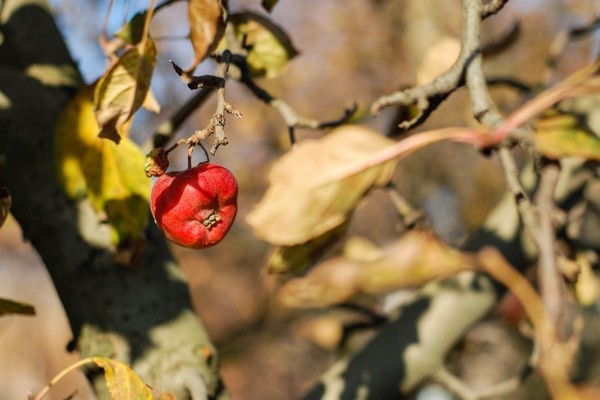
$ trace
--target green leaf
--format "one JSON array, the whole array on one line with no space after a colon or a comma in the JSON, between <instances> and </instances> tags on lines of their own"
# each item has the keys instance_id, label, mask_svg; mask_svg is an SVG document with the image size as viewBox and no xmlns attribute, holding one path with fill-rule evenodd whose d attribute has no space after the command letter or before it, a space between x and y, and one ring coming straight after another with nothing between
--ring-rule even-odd
<instances>
[{"instance_id":1,"label":"green leaf","mask_svg":"<svg viewBox=\"0 0 600 400\"><path fill-rule=\"evenodd\" d=\"M143 11L134 15L134 17L121 28L114 36L122 39L125 43L133 45L137 45L142 39L146 18L147 12Z\"/></svg>"},{"instance_id":2,"label":"green leaf","mask_svg":"<svg viewBox=\"0 0 600 400\"><path fill-rule=\"evenodd\" d=\"M535 141L538 151L547 158L554 159L558 159L566 157L579 157L589 160L600 161L600 139L594 134L574 115L550 112L536 122L536 126L537 132L535 136Z\"/></svg>"},{"instance_id":3,"label":"green leaf","mask_svg":"<svg viewBox=\"0 0 600 400\"><path fill-rule=\"evenodd\" d=\"M150 87L150 83L156 61L156 49L154 43L149 37L146 40L126 51L109 69L100 79L96 86L95 101L96 106L95 110L96 118L101 129L99 136L119 143L121 136L118 129L132 118L133 114L143 105Z\"/></svg>"},{"instance_id":4,"label":"green leaf","mask_svg":"<svg viewBox=\"0 0 600 400\"><path fill-rule=\"evenodd\" d=\"M0 316L13 314L30 315L35 315L35 311L34 307L28 304L23 303L3 298L0 298Z\"/></svg>"},{"instance_id":5,"label":"green leaf","mask_svg":"<svg viewBox=\"0 0 600 400\"><path fill-rule=\"evenodd\" d=\"M113 359L98 357L93 358L96 365L104 370L104 374L108 391L110 395L110 400L153 400L154 398L151 390L133 370L127 365Z\"/></svg>"},{"instance_id":6,"label":"green leaf","mask_svg":"<svg viewBox=\"0 0 600 400\"><path fill-rule=\"evenodd\" d=\"M395 142L365 127L357 126L345 126L336 129L320 140L306 140L294 146L292 150L276 162L270 173L270 185L262 200L247 217L247 221L251 226L257 236L270 243L282 246L293 246L302 244L318 237L343 224L366 192L375 185L383 186L390 180L396 165L395 159L375 166L367 166L350 176L329 182L329 178L346 169L358 165L378 151L391 147Z\"/></svg>"},{"instance_id":7,"label":"green leaf","mask_svg":"<svg viewBox=\"0 0 600 400\"><path fill-rule=\"evenodd\" d=\"M145 156L136 144L126 137L118 145L110 141L99 138L97 134L97 127L94 115L93 86L86 86L79 92L59 119L55 135L55 154L57 174L67 195L74 199L88 197L97 213L105 215L111 227L113 242L119 244L130 239L138 239L142 237L142 232L146 226L149 214L147 203L150 195L150 181L146 178L143 168Z\"/></svg>"},{"instance_id":8,"label":"green leaf","mask_svg":"<svg viewBox=\"0 0 600 400\"><path fill-rule=\"evenodd\" d=\"M287 34L283 30L269 19L261 15L250 12L231 14L230 20L234 26L238 40L246 45L249 49L247 57L247 61L251 74L255 77L261 77L272 78L281 74L285 69L291 59L295 57L298 53Z\"/></svg>"},{"instance_id":9,"label":"green leaf","mask_svg":"<svg viewBox=\"0 0 600 400\"><path fill-rule=\"evenodd\" d=\"M194 52L195 57L192 65L186 72L191 74L198 64L213 52L219 43L225 31L227 15L227 3L220 0L190 0L188 4L188 14L190 26L190 37Z\"/></svg>"},{"instance_id":10,"label":"green leaf","mask_svg":"<svg viewBox=\"0 0 600 400\"><path fill-rule=\"evenodd\" d=\"M273 8L274 8L278 1L279 0L262 0L261 4L264 9L269 12L271 12Z\"/></svg>"}]
</instances>

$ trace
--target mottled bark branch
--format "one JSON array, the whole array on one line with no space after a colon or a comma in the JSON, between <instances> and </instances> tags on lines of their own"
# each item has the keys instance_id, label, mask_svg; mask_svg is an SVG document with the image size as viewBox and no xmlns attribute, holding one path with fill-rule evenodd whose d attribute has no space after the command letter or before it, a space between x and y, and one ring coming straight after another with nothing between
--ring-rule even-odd
<instances>
[{"instance_id":1,"label":"mottled bark branch","mask_svg":"<svg viewBox=\"0 0 600 400\"><path fill-rule=\"evenodd\" d=\"M46 264L66 311L75 336L74 344L84 356L97 355L117 357L128 362L157 389L170 390L180 398L202 399L216 394L218 383L216 353L192 307L186 282L172 257L164 238L151 221L147 233L147 245L141 269L132 269L117 265L108 250L88 244L78 229L84 222L85 201L76 203L65 196L55 177L53 154L53 137L56 120L76 90L79 75L49 12L36 1L9 0L4 2L2 25L4 41L0 47L0 92L7 100L0 107L0 152L3 162L0 172L0 185L8 187L13 197L13 212L22 227L26 239L32 243ZM202 354L211 355L203 359Z\"/></svg>"}]
</instances>

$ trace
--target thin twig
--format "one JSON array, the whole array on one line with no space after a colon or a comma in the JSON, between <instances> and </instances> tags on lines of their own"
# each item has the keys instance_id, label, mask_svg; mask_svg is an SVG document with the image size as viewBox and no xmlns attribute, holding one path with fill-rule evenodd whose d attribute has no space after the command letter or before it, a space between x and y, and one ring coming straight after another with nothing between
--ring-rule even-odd
<instances>
[{"instance_id":1,"label":"thin twig","mask_svg":"<svg viewBox=\"0 0 600 400\"><path fill-rule=\"evenodd\" d=\"M463 0L463 19L462 48L465 54L471 54L471 60L466 68L466 81L469 92L474 116L481 123L491 128L499 127L504 120L494 106L488 91L487 84L482 67L479 45L481 4L479 0ZM500 146L498 154L506 179L508 188L514 197L520 216L525 228L534 239L538 237L538 223L534 208L520 182L518 170L509 149L505 146Z\"/></svg>"},{"instance_id":2,"label":"thin twig","mask_svg":"<svg viewBox=\"0 0 600 400\"><path fill-rule=\"evenodd\" d=\"M196 93L173 114L170 119L159 124L155 132L153 139L153 148L164 147L167 143L175 134L179 128L188 117L208 99L215 89L214 87L205 87Z\"/></svg>"},{"instance_id":3,"label":"thin twig","mask_svg":"<svg viewBox=\"0 0 600 400\"><path fill-rule=\"evenodd\" d=\"M548 56L546 60L546 68L544 74L544 81L548 83L552 81L560 56L569 42L583 38L593 33L600 28L600 16L596 16L590 23L582 25L569 29L560 31L550 44Z\"/></svg>"},{"instance_id":4,"label":"thin twig","mask_svg":"<svg viewBox=\"0 0 600 400\"><path fill-rule=\"evenodd\" d=\"M487 3L482 5L480 11L480 17L482 20L491 16L495 14L501 10L509 0L492 0Z\"/></svg>"},{"instance_id":5,"label":"thin twig","mask_svg":"<svg viewBox=\"0 0 600 400\"><path fill-rule=\"evenodd\" d=\"M241 73L240 80L253 94L257 98L275 109L280 115L288 128L289 137L292 144L296 143L295 132L296 129L325 129L338 126L350 120L358 109L358 105L355 103L349 108L345 109L343 115L339 118L334 120L322 122L315 119L305 117L298 114L293 107L283 100L275 97L261 87L257 85L250 73L245 56L239 55L234 55L232 61L240 70Z\"/></svg>"},{"instance_id":6,"label":"thin twig","mask_svg":"<svg viewBox=\"0 0 600 400\"><path fill-rule=\"evenodd\" d=\"M219 56L219 66L215 75L194 76L189 74L172 61L170 61L175 71L188 86L190 89L207 88L217 89L217 105L216 110L205 129L197 130L191 137L180 140L166 152L169 152L179 145L184 144L188 144L188 164L190 163L191 155L195 146L199 145L201 141L212 135L215 135L215 141L209 151L213 156L220 145L228 145L228 140L224 132L225 120L225 113L229 113L233 115L237 118L242 118L242 114L231 105L225 101L225 85L232 56L230 50L226 50ZM197 100L201 103L204 99L204 95Z\"/></svg>"},{"instance_id":7,"label":"thin twig","mask_svg":"<svg viewBox=\"0 0 600 400\"><path fill-rule=\"evenodd\" d=\"M544 166L540 173L540 184L536 196L536 202L538 206L539 214L539 225L540 229L537 242L539 250L538 267L538 279L540 287L541 296L544 303L550 319L556 325L560 318L565 304L565 294L563 284L556 261L555 236L555 229L553 223L553 216L555 211L554 196L555 189L560 175L560 167L556 164L552 163Z\"/></svg>"},{"instance_id":8,"label":"thin twig","mask_svg":"<svg viewBox=\"0 0 600 400\"><path fill-rule=\"evenodd\" d=\"M78 368L87 364L95 363L94 358L85 358L69 366L61 371L54 377L51 380L38 394L33 400L42 400L53 386L64 377L64 376Z\"/></svg>"}]
</instances>

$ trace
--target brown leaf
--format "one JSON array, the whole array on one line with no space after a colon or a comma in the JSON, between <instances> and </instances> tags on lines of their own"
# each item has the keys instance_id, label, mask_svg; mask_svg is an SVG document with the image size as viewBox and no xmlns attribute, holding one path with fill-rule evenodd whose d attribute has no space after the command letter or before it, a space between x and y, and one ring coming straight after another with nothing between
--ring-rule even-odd
<instances>
[{"instance_id":1,"label":"brown leaf","mask_svg":"<svg viewBox=\"0 0 600 400\"><path fill-rule=\"evenodd\" d=\"M28 304L23 303L3 298L0 298L0 316L13 314L30 315L35 315L35 311L34 307Z\"/></svg>"},{"instance_id":2,"label":"brown leaf","mask_svg":"<svg viewBox=\"0 0 600 400\"><path fill-rule=\"evenodd\" d=\"M156 49L153 42L149 37L146 40L126 51L112 67L100 79L96 87L95 98L96 106L95 110L96 118L101 129L99 136L119 143L121 136L119 130L146 101L156 60Z\"/></svg>"},{"instance_id":3,"label":"brown leaf","mask_svg":"<svg viewBox=\"0 0 600 400\"><path fill-rule=\"evenodd\" d=\"M223 0L189 0L188 11L190 26L190 36L195 56L191 67L186 70L186 73L192 73L195 68L208 56L215 50L224 33L228 14L227 11L227 1Z\"/></svg>"},{"instance_id":4,"label":"brown leaf","mask_svg":"<svg viewBox=\"0 0 600 400\"><path fill-rule=\"evenodd\" d=\"M360 294L379 295L402 288L421 286L434 279L448 277L475 267L475 260L471 255L461 252L446 245L431 234L426 232L411 231L392 243L380 249L371 244L366 244L364 240L349 240L346 246L346 255L334 258L319 264L303 277L293 279L282 287L279 296L282 303L291 307L321 307L345 302Z\"/></svg>"},{"instance_id":5,"label":"brown leaf","mask_svg":"<svg viewBox=\"0 0 600 400\"><path fill-rule=\"evenodd\" d=\"M336 129L320 140L305 140L297 145L274 165L270 173L271 184L262 200L248 216L247 221L252 227L257 236L275 245L292 246L305 243L343 224L365 193L375 185L384 185L390 180L395 168L395 161L365 168L350 177L326 183L327 177L347 168L359 164L376 152L391 147L394 142L378 133L365 127L357 126L345 126Z\"/></svg>"}]
</instances>

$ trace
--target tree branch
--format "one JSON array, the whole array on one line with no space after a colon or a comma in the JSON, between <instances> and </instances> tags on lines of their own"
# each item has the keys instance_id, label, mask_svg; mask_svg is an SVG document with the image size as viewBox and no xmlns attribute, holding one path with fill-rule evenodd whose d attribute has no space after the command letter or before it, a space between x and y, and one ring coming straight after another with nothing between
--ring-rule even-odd
<instances>
[{"instance_id":1,"label":"tree branch","mask_svg":"<svg viewBox=\"0 0 600 400\"><path fill-rule=\"evenodd\" d=\"M338 126L348 121L354 114L359 107L356 103L351 107L346 109L341 117L332 121L320 122L314 119L308 118L300 115L286 102L273 96L265 90L256 84L250 73L245 56L239 55L234 55L232 61L240 70L240 82L244 84L257 98L275 109L280 115L287 125L290 141L293 145L296 141L295 134L295 130L299 128L316 129L324 129Z\"/></svg>"},{"instance_id":2,"label":"tree branch","mask_svg":"<svg viewBox=\"0 0 600 400\"><path fill-rule=\"evenodd\" d=\"M74 93L72 89L27 76L28 65L44 64L59 71L67 71L66 65L77 71L48 11L37 1L6 0L4 6L12 11L2 23L5 42L0 46L2 53L12 55L0 68L0 90L10 101L0 109L0 129L3 133L0 149L5 161L0 172L0 183L11 191L13 199L13 212L24 232L46 264L67 313L75 338L73 342L83 356L113 356L130 363L153 387L171 391L179 398L203 399L202 394L215 395L218 387L217 358L203 359L196 350L204 348L216 353L192 307L186 282L170 252L164 237L151 221L147 233L147 245L142 269L130 269L116 264L110 251L87 242L78 228L86 218L80 213L86 202L76 203L66 197L55 176L53 135L57 119ZM63 82L64 76L57 74L57 82Z\"/></svg>"}]
</instances>

